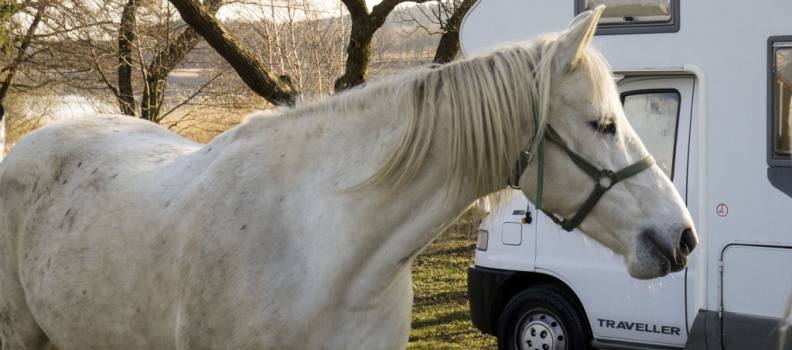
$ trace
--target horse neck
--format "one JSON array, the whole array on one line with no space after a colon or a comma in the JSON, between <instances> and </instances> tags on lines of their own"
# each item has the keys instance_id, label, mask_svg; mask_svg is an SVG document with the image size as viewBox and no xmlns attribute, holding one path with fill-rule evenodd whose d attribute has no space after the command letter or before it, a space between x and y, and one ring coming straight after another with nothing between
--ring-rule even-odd
<instances>
[{"instance_id":1,"label":"horse neck","mask_svg":"<svg viewBox=\"0 0 792 350\"><path fill-rule=\"evenodd\" d=\"M229 139L250 139L254 148L268 151L272 158L263 165L288 171L288 181L278 185L290 191L284 197L301 201L290 204L296 207L304 206L307 199L311 202L313 214L300 222L302 230L322 233L316 240L320 256L333 260L334 274L342 274L342 280L349 281L347 297L354 301L377 300L397 279L408 284L410 262L464 211L475 199L505 187L514 164L513 160L501 161L500 178L495 181L477 181L482 174L492 176L493 172L463 167L461 172L449 172L449 163L459 160L451 149L450 133L459 125L459 118L468 117L464 111L481 107L476 105L450 106L442 97L424 96L423 100L438 104L432 107L439 112L419 118L432 118L432 127L418 126L406 116L404 101L399 100L397 91L382 84L374 84L361 90L348 92L327 101L285 112L285 116L254 120L229 135ZM399 169L382 181L360 187L379 172L383 164L391 164L391 155L413 137L405 137L408 128L422 128L428 131L426 152L411 178L402 184L398 182ZM414 87L406 86L400 93L438 92L439 88L418 81ZM533 120L522 120L519 126L521 135L531 135ZM519 149L516 144L527 144L528 136L515 143L512 159L516 159ZM472 150L481 157L491 157L490 150ZM464 98L478 96L478 92L466 91ZM447 79L445 85L462 85ZM488 143L472 141L472 145ZM251 173L267 173L267 169Z\"/></svg>"},{"instance_id":2,"label":"horse neck","mask_svg":"<svg viewBox=\"0 0 792 350\"><path fill-rule=\"evenodd\" d=\"M359 296L359 300L371 299L371 295L380 293L405 271L409 271L411 261L478 198L506 187L506 178L496 181L487 181L483 183L502 183L491 187L482 187L475 184L476 172L463 172L461 177L448 177L448 164L454 156L449 148L449 131L458 115L446 114L435 116L437 123L434 127L429 148L422 164L413 177L402 186L394 189L395 179L349 194L349 198L354 198L354 204L345 208L354 213L355 249L355 275L361 278L353 278L352 296ZM358 144L350 149L383 150L380 154L371 154L353 161L366 174L372 174L382 161L398 144L406 126L394 107L386 106L379 110L362 113L362 118L370 119L374 116L380 137L377 144ZM351 125L349 130L360 129Z\"/></svg>"},{"instance_id":3,"label":"horse neck","mask_svg":"<svg viewBox=\"0 0 792 350\"><path fill-rule=\"evenodd\" d=\"M347 208L356 222L351 227L354 238L346 254L352 253L348 280L350 284L344 294L347 301L354 305L364 305L372 300L390 300L392 301L370 306L392 308L399 295L409 291L409 273L413 259L423 250L469 206L479 196L471 187L457 187L455 181L451 183L453 190L447 191L444 153L434 149L428 157L434 164L423 166L417 175L403 187L394 192L387 185L369 189L362 189L360 193L351 193L348 198L355 201L355 205Z\"/></svg>"}]
</instances>

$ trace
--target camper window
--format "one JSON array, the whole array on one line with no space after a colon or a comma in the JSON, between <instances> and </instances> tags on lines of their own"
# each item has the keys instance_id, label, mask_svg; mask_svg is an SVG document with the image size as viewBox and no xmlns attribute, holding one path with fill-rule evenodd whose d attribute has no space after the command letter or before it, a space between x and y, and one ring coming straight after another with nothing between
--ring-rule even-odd
<instances>
[{"instance_id":1,"label":"camper window","mask_svg":"<svg viewBox=\"0 0 792 350\"><path fill-rule=\"evenodd\" d=\"M772 144L773 158L778 159L789 159L792 154L792 42L773 42L772 55L772 128Z\"/></svg>"},{"instance_id":2,"label":"camper window","mask_svg":"<svg viewBox=\"0 0 792 350\"><path fill-rule=\"evenodd\" d=\"M630 124L646 147L656 160L658 167L672 180L677 126L680 102L680 93L675 90L665 90L663 91L648 91L632 92L622 95L624 112Z\"/></svg>"},{"instance_id":3,"label":"camper window","mask_svg":"<svg viewBox=\"0 0 792 350\"><path fill-rule=\"evenodd\" d=\"M598 22L598 30L596 34L624 34L647 33L674 32L679 31L679 0L575 0L576 14L590 10L600 5L606 6Z\"/></svg>"}]
</instances>

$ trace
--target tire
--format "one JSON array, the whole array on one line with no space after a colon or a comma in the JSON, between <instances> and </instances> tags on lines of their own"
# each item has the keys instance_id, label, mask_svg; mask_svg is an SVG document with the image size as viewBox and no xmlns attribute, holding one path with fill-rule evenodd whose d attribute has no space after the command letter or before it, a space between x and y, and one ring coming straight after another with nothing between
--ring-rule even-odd
<instances>
[{"instance_id":1,"label":"tire","mask_svg":"<svg viewBox=\"0 0 792 350\"><path fill-rule=\"evenodd\" d=\"M497 333L499 350L572 350L591 349L592 335L583 309L574 299L569 297L565 292L551 286L537 286L528 288L518 293L509 301L499 319Z\"/></svg>"}]
</instances>

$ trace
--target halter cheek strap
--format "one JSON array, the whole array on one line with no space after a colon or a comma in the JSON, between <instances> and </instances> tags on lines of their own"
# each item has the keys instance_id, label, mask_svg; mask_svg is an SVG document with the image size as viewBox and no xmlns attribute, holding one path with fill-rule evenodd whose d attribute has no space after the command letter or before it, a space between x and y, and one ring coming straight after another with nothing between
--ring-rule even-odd
<instances>
[{"instance_id":1,"label":"halter cheek strap","mask_svg":"<svg viewBox=\"0 0 792 350\"><path fill-rule=\"evenodd\" d=\"M653 166L656 162L651 155L616 172L606 169L600 169L570 149L561 136L548 124L546 128L545 136L540 141L537 149L538 157L537 192L535 204L537 209L542 211L566 231L572 231L582 222L606 191L613 187L616 183L635 175ZM543 186L544 160L544 151L543 142L546 137L564 149L574 164L592 178L595 182L595 187L585 202L571 219L560 219L554 215L541 209ZM526 148L521 154L513 177L509 185L514 188L519 188L518 181L531 159L531 155Z\"/></svg>"}]
</instances>

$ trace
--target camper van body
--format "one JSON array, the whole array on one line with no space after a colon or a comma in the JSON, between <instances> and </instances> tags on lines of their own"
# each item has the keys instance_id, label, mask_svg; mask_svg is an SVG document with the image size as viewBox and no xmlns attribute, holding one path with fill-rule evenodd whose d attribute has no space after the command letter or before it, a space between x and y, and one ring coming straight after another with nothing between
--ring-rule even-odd
<instances>
[{"instance_id":1,"label":"camper van body","mask_svg":"<svg viewBox=\"0 0 792 350\"><path fill-rule=\"evenodd\" d=\"M792 292L792 169L788 141L792 121L789 82L792 72L792 2L785 0L740 1L732 0L661 1L635 0L597 1L587 0L479 0L469 12L461 28L461 45L466 56L486 51L501 42L529 40L541 34L561 30L589 3L661 3L670 10L671 22L631 25L632 17L603 17L614 22L610 27L600 26L592 44L606 57L616 77L628 119L677 188L692 214L700 240L687 269L652 280L631 279L621 258L578 231L565 232L537 209L521 194L497 208L482 222L474 265L468 269L472 321L483 332L497 335L500 327L517 327L501 319L510 301L529 288L549 288L580 309L596 348L616 348L777 349L778 327Z\"/></svg>"}]
</instances>

